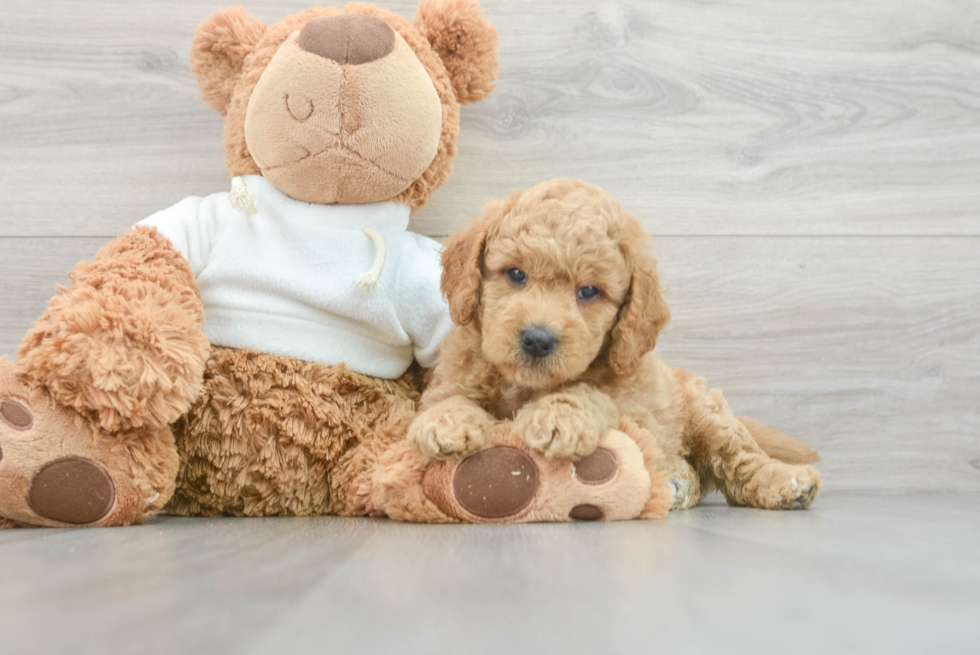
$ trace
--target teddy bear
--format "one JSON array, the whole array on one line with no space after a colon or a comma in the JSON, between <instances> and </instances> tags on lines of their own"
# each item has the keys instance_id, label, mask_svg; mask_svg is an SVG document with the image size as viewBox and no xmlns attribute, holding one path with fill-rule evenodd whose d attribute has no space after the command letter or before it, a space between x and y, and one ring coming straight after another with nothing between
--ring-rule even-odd
<instances>
[{"instance_id":1,"label":"teddy bear","mask_svg":"<svg viewBox=\"0 0 980 655\"><path fill-rule=\"evenodd\" d=\"M146 219L75 268L19 347L17 360L0 362L0 522L55 527L135 524L163 510L175 515L234 516L341 514L436 522L626 519L664 516L670 503L654 440L633 424L608 431L595 454L580 462L549 460L529 450L504 421L497 426L494 446L467 459L427 462L405 440L425 379L453 322L440 289L440 245L407 230L410 218L450 176L462 104L480 100L493 90L497 71L497 34L474 0L422 0L413 22L368 3L309 9L268 26L236 7L220 11L199 25L189 59L205 100L225 118L223 143L232 189L203 198L192 196Z\"/></svg>"},{"instance_id":2,"label":"teddy bear","mask_svg":"<svg viewBox=\"0 0 980 655\"><path fill-rule=\"evenodd\" d=\"M21 344L17 360L1 364L0 516L38 525L112 525L136 522L166 507L171 513L215 515L317 514L335 511L332 464L363 438L396 403L418 399L421 367L432 367L451 321L439 290L439 244L407 231L409 219L449 177L456 150L460 104L480 100L492 91L497 69L497 33L473 0L423 0L413 22L365 2L306 10L267 26L238 7L220 11L200 24L192 43L190 63L206 101L224 117L224 148L232 191L183 201L143 221L100 250L92 263L79 263Z\"/></svg>"}]
</instances>

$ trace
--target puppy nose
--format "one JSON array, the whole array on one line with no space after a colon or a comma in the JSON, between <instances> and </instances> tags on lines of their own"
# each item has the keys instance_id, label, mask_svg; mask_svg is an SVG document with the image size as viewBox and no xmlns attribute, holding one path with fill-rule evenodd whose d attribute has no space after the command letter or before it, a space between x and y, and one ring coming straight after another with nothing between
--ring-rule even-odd
<instances>
[{"instance_id":1,"label":"puppy nose","mask_svg":"<svg viewBox=\"0 0 980 655\"><path fill-rule=\"evenodd\" d=\"M356 14L343 14L339 15L315 18L306 23L298 36L298 45L306 51L336 62L343 65L354 65L367 63L382 58L391 52L394 47L395 39L394 31L384 20L371 16Z\"/></svg>"},{"instance_id":2,"label":"puppy nose","mask_svg":"<svg viewBox=\"0 0 980 655\"><path fill-rule=\"evenodd\" d=\"M548 356L554 352L558 344L558 337L550 330L540 326L535 326L523 330L520 334L520 344L523 351L530 356L536 358L543 358Z\"/></svg>"}]
</instances>

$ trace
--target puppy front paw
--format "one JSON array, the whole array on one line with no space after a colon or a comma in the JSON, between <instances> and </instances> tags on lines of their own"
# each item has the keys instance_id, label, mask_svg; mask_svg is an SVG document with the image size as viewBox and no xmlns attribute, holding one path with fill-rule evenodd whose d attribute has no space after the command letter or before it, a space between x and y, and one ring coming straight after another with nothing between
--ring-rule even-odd
<instances>
[{"instance_id":1,"label":"puppy front paw","mask_svg":"<svg viewBox=\"0 0 980 655\"><path fill-rule=\"evenodd\" d=\"M514 429L530 447L551 458L580 458L592 454L604 433L618 425L618 410L609 398L604 401L584 403L578 395L567 393L558 393L545 397L526 406L515 416Z\"/></svg>"},{"instance_id":2,"label":"puppy front paw","mask_svg":"<svg viewBox=\"0 0 980 655\"><path fill-rule=\"evenodd\" d=\"M488 443L492 425L492 418L484 411L468 402L448 400L440 403L424 411L415 418L408 430L407 439L424 457L435 459L445 459L470 454L482 449Z\"/></svg>"}]
</instances>

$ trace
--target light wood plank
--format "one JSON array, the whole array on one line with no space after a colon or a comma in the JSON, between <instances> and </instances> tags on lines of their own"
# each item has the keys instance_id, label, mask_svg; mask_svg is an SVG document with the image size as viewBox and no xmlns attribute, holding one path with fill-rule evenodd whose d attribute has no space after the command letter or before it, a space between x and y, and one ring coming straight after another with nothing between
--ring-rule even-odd
<instances>
[{"instance_id":1,"label":"light wood plank","mask_svg":"<svg viewBox=\"0 0 980 655\"><path fill-rule=\"evenodd\" d=\"M829 493L807 512L767 512L714 505L673 514L662 522L501 526L414 526L362 519L158 519L146 526L106 530L29 530L0 532L5 581L0 587L0 628L6 653L143 653L504 653L761 653L791 650L795 653L973 653L976 649L975 619L980 610L980 570L974 552L980 532L980 496L975 494L875 497Z\"/></svg>"},{"instance_id":2,"label":"light wood plank","mask_svg":"<svg viewBox=\"0 0 980 655\"><path fill-rule=\"evenodd\" d=\"M660 340L658 351L667 362L705 375L712 385L722 388L734 409L797 436L821 451L828 489L938 490L980 489L980 238L727 237L661 237L655 241L674 319ZM25 331L42 310L55 285L78 259L90 258L102 243L99 239L0 239L0 296L8 299L0 319L0 353L12 354Z\"/></svg>"},{"instance_id":3,"label":"light wood plank","mask_svg":"<svg viewBox=\"0 0 980 655\"><path fill-rule=\"evenodd\" d=\"M736 2L547 0L486 2L484 8L501 32L502 67L498 92L485 102L464 109L457 173L414 220L417 231L441 236L455 231L485 200L554 176L576 176L601 184L655 223L655 232L668 234L980 234L980 29L980 5L969 1L788 3L775 0L741 0ZM203 104L186 60L195 25L224 4L171 0L78 2L49 0L6 0L0 27L0 179L5 209L0 218L0 236L110 236L184 196L224 190L228 184L220 150L221 119ZM307 4L265 1L248 3L258 17L272 21ZM411 17L415 2L384 3Z\"/></svg>"},{"instance_id":4,"label":"light wood plank","mask_svg":"<svg viewBox=\"0 0 980 655\"><path fill-rule=\"evenodd\" d=\"M24 334L44 311L58 284L69 284L68 272L80 261L91 261L100 247L106 243L102 238L0 238L0 324L0 356L14 356Z\"/></svg>"},{"instance_id":5,"label":"light wood plank","mask_svg":"<svg viewBox=\"0 0 980 655\"><path fill-rule=\"evenodd\" d=\"M954 488L980 488L980 288L980 238L683 238L658 239L673 321L660 340L659 352L666 361L706 375L711 385L722 388L736 412L752 416L814 445L825 457L822 469L831 488L944 490Z\"/></svg>"}]
</instances>

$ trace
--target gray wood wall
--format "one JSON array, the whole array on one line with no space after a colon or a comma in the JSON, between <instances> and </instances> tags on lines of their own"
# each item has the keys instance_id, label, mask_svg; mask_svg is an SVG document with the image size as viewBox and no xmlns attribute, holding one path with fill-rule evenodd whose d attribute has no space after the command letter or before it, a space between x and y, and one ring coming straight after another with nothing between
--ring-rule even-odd
<instances>
[{"instance_id":1,"label":"gray wood wall","mask_svg":"<svg viewBox=\"0 0 980 655\"><path fill-rule=\"evenodd\" d=\"M946 491L980 487L980 4L974 0L823 0L819 2L650 0L484 0L485 11L500 29L502 66L498 91L482 104L465 107L455 175L413 222L415 230L438 237L450 234L476 213L484 200L556 176L577 176L605 187L644 220L654 237L675 318L658 347L664 359L702 373L725 391L733 407L805 440L823 453L827 489ZM1 0L0 22L0 354L10 354L72 265L145 216L190 194L206 194L229 187L220 146L222 120L202 102L186 56L196 24L226 2L179 0ZM299 1L248 2L251 12L269 22L308 5ZM386 5L410 18L415 3L393 0Z\"/></svg>"}]
</instances>

